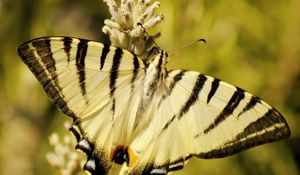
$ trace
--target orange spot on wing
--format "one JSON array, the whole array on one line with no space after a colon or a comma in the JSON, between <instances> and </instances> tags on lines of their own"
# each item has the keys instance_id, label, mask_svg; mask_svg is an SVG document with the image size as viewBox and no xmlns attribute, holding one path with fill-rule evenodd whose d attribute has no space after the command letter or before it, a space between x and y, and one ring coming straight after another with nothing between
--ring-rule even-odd
<instances>
[{"instance_id":1,"label":"orange spot on wing","mask_svg":"<svg viewBox=\"0 0 300 175\"><path fill-rule=\"evenodd\" d=\"M132 167L135 165L135 164L138 158L138 154L132 149L129 147L127 149L129 157L129 165L127 166Z\"/></svg>"},{"instance_id":2,"label":"orange spot on wing","mask_svg":"<svg viewBox=\"0 0 300 175\"><path fill-rule=\"evenodd\" d=\"M127 161L127 166L132 167L134 166L138 158L138 154L132 149L129 147L122 145L117 145L116 147L112 148L110 154L109 158L113 163L116 154L121 150L127 152L129 159L128 163Z\"/></svg>"}]
</instances>

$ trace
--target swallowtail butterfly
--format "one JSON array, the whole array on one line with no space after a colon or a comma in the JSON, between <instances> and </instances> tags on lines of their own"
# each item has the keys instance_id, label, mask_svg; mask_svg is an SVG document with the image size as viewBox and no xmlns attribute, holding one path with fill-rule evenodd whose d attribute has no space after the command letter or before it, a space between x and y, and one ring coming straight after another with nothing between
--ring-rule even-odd
<instances>
[{"instance_id":1,"label":"swallowtail butterfly","mask_svg":"<svg viewBox=\"0 0 300 175\"><path fill-rule=\"evenodd\" d=\"M208 159L225 157L257 145L280 140L289 137L290 131L286 121L278 111L257 97L241 89L216 78L193 71L183 70L167 70L165 66L167 61L167 54L162 50L155 52L152 60L148 64L134 54L126 50L101 43L78 38L66 37L42 37L26 42L18 48L18 54L40 82L49 97L59 110L73 119L73 124L70 130L75 136L78 143L75 147L87 154L87 160L84 169L94 175L116 174L123 175L131 175L166 174L171 171L182 169L187 160L194 156L199 158Z\"/></svg>"}]
</instances>

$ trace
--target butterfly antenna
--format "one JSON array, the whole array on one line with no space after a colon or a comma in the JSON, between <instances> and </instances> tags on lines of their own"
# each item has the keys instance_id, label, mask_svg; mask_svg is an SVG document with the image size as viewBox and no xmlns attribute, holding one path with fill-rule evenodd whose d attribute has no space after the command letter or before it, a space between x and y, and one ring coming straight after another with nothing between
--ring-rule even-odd
<instances>
[{"instance_id":1,"label":"butterfly antenna","mask_svg":"<svg viewBox=\"0 0 300 175\"><path fill-rule=\"evenodd\" d=\"M202 38L198 39L197 40L187 44L177 47L171 50L166 51L169 52L173 52L175 49L175 51L180 50L184 48L199 42L204 42L202 43L207 44L206 40Z\"/></svg>"},{"instance_id":2,"label":"butterfly antenna","mask_svg":"<svg viewBox=\"0 0 300 175\"><path fill-rule=\"evenodd\" d=\"M143 29L145 33L153 44L160 50L162 50L160 48L148 33L146 29L141 23L137 23L137 25L138 25Z\"/></svg>"}]
</instances>

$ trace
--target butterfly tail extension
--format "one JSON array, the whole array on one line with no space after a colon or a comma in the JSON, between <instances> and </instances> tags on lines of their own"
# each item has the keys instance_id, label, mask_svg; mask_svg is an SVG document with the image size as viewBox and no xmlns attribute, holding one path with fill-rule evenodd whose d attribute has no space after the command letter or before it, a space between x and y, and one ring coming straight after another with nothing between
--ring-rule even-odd
<instances>
[{"instance_id":1,"label":"butterfly tail extension","mask_svg":"<svg viewBox=\"0 0 300 175\"><path fill-rule=\"evenodd\" d=\"M108 174L109 170L110 170L111 164L109 161L107 153L103 151L98 149L97 151L95 148L95 144L90 142L84 135L82 130L77 124L73 124L69 129L69 130L75 137L77 141L77 145L75 147L77 150L81 151L87 155L87 159L83 169L93 175L103 174L104 175Z\"/></svg>"}]
</instances>

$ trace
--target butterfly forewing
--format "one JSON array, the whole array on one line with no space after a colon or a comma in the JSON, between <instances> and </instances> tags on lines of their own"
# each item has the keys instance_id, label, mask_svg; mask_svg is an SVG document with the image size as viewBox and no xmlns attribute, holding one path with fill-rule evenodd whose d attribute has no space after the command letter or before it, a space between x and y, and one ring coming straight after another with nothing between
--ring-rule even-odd
<instances>
[{"instance_id":1,"label":"butterfly forewing","mask_svg":"<svg viewBox=\"0 0 300 175\"><path fill-rule=\"evenodd\" d=\"M175 119L172 118L168 121L179 121L182 128L181 132L188 137L182 139L185 144L190 154L203 158L215 158L227 156L251 147L265 143L279 140L288 137L290 133L288 126L285 120L278 111L257 97L241 89L209 76L190 71L184 72L181 79L178 82L175 77L182 71L171 71L168 75L167 81L172 82L176 81L176 84L169 96L173 109L177 109ZM171 129L172 122L165 125ZM175 126L173 129L179 128ZM186 100L179 100L177 98Z\"/></svg>"},{"instance_id":2,"label":"butterfly forewing","mask_svg":"<svg viewBox=\"0 0 300 175\"><path fill-rule=\"evenodd\" d=\"M67 115L71 116L79 127L74 126L70 129L77 137L78 140L85 139L89 142L90 147L94 147L98 154L103 153L100 157L108 159L108 155L116 140L121 143L122 138L127 139L133 127L130 121L134 120L136 115L141 94L142 80L144 76L144 65L143 61L133 54L125 50L100 43L77 38L63 37L43 37L28 42L22 45L18 49L18 53L40 82L44 88L49 97L59 109ZM90 160L87 164L90 169L94 160ZM105 161L106 166L110 166L107 159L99 161Z\"/></svg>"}]
</instances>

